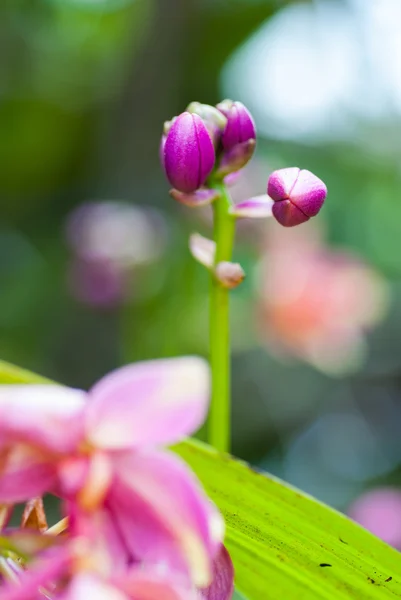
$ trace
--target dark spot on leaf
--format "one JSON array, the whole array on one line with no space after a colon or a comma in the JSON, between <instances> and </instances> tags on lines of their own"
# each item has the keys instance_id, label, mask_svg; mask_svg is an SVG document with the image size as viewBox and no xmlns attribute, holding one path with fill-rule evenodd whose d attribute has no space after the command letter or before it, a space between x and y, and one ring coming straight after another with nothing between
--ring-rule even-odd
<instances>
[{"instance_id":1,"label":"dark spot on leaf","mask_svg":"<svg viewBox=\"0 0 401 600\"><path fill-rule=\"evenodd\" d=\"M349 545L348 544L348 542L344 541L341 537L339 539L341 543Z\"/></svg>"},{"instance_id":2,"label":"dark spot on leaf","mask_svg":"<svg viewBox=\"0 0 401 600\"><path fill-rule=\"evenodd\" d=\"M327 563L322 563L318 566L323 567L332 567L332 565Z\"/></svg>"},{"instance_id":3,"label":"dark spot on leaf","mask_svg":"<svg viewBox=\"0 0 401 600\"><path fill-rule=\"evenodd\" d=\"M388 582L392 580L392 577L391 576L389 577L384 581L387 582Z\"/></svg>"},{"instance_id":4,"label":"dark spot on leaf","mask_svg":"<svg viewBox=\"0 0 401 600\"><path fill-rule=\"evenodd\" d=\"M375 580L370 577L367 578L370 583L375 584Z\"/></svg>"}]
</instances>

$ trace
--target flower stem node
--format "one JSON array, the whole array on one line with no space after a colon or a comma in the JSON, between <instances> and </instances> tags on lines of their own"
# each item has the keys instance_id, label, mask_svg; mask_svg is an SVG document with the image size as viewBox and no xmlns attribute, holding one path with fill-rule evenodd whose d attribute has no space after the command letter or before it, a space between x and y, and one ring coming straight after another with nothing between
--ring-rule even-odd
<instances>
[{"instance_id":1,"label":"flower stem node","mask_svg":"<svg viewBox=\"0 0 401 600\"><path fill-rule=\"evenodd\" d=\"M269 176L267 193L274 202L272 209L273 215L280 224L286 227L291 227L307 221L312 217L317 215L321 208L327 196L327 188L323 181L308 170L301 170L298 168L287 168L275 171Z\"/></svg>"},{"instance_id":2,"label":"flower stem node","mask_svg":"<svg viewBox=\"0 0 401 600\"><path fill-rule=\"evenodd\" d=\"M199 115L188 112L184 112L175 119L170 126L164 144L162 142L162 161L168 180L175 189L186 194L190 194L202 187L215 166L215 151L212 139L205 124Z\"/></svg>"},{"instance_id":3,"label":"flower stem node","mask_svg":"<svg viewBox=\"0 0 401 600\"><path fill-rule=\"evenodd\" d=\"M222 261L217 264L215 268L215 276L222 286L227 289L233 289L237 287L242 283L245 278L245 273L240 264L226 261Z\"/></svg>"}]
</instances>

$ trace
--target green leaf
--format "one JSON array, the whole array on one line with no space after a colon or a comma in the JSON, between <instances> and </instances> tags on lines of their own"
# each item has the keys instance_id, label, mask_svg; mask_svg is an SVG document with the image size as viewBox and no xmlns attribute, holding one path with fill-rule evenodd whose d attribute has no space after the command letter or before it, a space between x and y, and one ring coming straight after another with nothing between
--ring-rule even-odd
<instances>
[{"instance_id":1,"label":"green leaf","mask_svg":"<svg viewBox=\"0 0 401 600\"><path fill-rule=\"evenodd\" d=\"M227 522L227 545L235 566L237 588L251 600L369 600L401 597L401 554L344 516L277 479L254 470L247 464L218 453L206 445L192 440L179 445L176 450L189 464L200 478L213 501L218 505Z\"/></svg>"},{"instance_id":2,"label":"green leaf","mask_svg":"<svg viewBox=\"0 0 401 600\"><path fill-rule=\"evenodd\" d=\"M52 383L50 380L26 370L6 362L0 360L0 384L24 384L28 383L32 384L45 383Z\"/></svg>"},{"instance_id":3,"label":"green leaf","mask_svg":"<svg viewBox=\"0 0 401 600\"><path fill-rule=\"evenodd\" d=\"M199 442L191 440L176 446L175 451L189 463L204 485L208 493L223 513L227 526L226 542L232 556L236 572L236 585L239 592L251 600L377 600L389 598L401 598L401 555L396 551L339 513L277 479L254 470L247 464L222 454ZM0 383L36 383L49 381L4 362L0 362Z\"/></svg>"}]
</instances>

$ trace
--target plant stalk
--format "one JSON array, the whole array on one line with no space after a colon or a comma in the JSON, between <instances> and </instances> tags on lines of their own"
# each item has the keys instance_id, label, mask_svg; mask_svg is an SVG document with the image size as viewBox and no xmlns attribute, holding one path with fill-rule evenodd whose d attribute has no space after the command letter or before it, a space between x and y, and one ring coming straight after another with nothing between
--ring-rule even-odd
<instances>
[{"instance_id":1,"label":"plant stalk","mask_svg":"<svg viewBox=\"0 0 401 600\"><path fill-rule=\"evenodd\" d=\"M208 442L221 452L229 452L231 443L231 384L230 349L229 290L222 286L212 271L210 290L210 359L212 374L212 394L208 428ZM235 227L235 219L229 212L232 202L224 183L215 186L222 195L214 203L214 240L216 244L215 265L223 261L231 261L234 241Z\"/></svg>"}]
</instances>

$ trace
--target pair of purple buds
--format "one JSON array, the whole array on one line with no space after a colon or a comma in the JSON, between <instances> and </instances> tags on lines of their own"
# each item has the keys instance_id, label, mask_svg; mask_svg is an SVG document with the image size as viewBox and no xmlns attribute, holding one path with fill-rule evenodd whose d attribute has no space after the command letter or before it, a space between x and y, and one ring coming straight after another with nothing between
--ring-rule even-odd
<instances>
[{"instance_id":1,"label":"pair of purple buds","mask_svg":"<svg viewBox=\"0 0 401 600\"><path fill-rule=\"evenodd\" d=\"M189 105L186 111L171 121L165 123L160 150L161 161L168 179L173 188L170 193L177 200L189 206L199 206L213 202L219 195L215 188L221 181L229 182L230 177L242 169L252 157L256 146L256 129L254 121L247 108L240 102L225 100L215 107L194 102ZM273 215L280 224L289 227L305 222L318 213L323 204L327 194L327 188L321 180L309 171L296 168L288 168L275 171L270 175L267 188L267 195L255 197L234 206L231 214L238 217L252 217L257 218Z\"/></svg>"}]
</instances>

